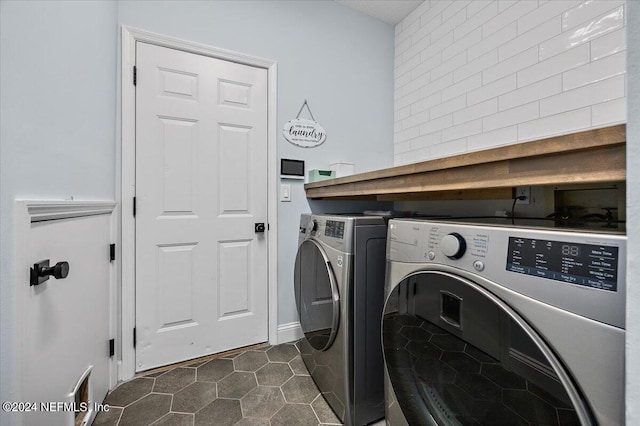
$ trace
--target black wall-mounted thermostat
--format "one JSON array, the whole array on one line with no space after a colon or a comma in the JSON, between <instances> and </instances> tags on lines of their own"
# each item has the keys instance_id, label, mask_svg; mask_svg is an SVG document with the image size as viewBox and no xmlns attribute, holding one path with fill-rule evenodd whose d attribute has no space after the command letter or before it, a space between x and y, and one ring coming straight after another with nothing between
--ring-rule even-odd
<instances>
[{"instance_id":1,"label":"black wall-mounted thermostat","mask_svg":"<svg viewBox=\"0 0 640 426\"><path fill-rule=\"evenodd\" d=\"M304 179L305 167L305 163L301 160L286 159L282 158L281 161L281 168L280 177L288 179Z\"/></svg>"}]
</instances>

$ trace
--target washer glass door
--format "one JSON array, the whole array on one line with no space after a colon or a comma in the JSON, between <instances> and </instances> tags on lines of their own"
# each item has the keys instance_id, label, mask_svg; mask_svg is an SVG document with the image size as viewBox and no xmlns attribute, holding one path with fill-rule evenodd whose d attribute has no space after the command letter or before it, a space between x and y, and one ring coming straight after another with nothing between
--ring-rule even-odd
<instances>
[{"instance_id":1,"label":"washer glass door","mask_svg":"<svg viewBox=\"0 0 640 426\"><path fill-rule=\"evenodd\" d=\"M317 350L325 350L330 347L334 340L339 326L339 305L340 301L336 279L330 262L325 252L316 241L309 239L302 242L299 247L295 262L294 285L296 300L301 326L307 340L312 347Z\"/></svg>"},{"instance_id":2,"label":"washer glass door","mask_svg":"<svg viewBox=\"0 0 640 426\"><path fill-rule=\"evenodd\" d=\"M386 306L383 321L383 344L387 372L396 401L388 402L387 410L397 410L397 405L410 425L525 425L534 424L555 425L594 424L587 405L564 368L553 352L527 322L502 301L475 283L444 272L430 271L416 274L404 280L395 289L406 301L393 310Z\"/></svg>"}]
</instances>

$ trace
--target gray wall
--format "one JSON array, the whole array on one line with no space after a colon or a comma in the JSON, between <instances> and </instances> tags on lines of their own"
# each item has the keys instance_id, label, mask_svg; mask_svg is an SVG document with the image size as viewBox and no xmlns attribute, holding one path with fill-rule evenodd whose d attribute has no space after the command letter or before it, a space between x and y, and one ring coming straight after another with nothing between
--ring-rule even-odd
<instances>
[{"instance_id":1,"label":"gray wall","mask_svg":"<svg viewBox=\"0 0 640 426\"><path fill-rule=\"evenodd\" d=\"M635 425L640 424L640 311L638 307L640 303L640 266L639 262L640 244L640 193L637 189L637 185L640 181L640 123L640 106L638 102L640 95L640 2L627 1L627 73L628 77L627 100L628 121L627 126L627 176L628 188L636 188L627 192L627 228L628 244L627 251L628 255L627 264L627 308L626 361L626 421L628 425Z\"/></svg>"},{"instance_id":2,"label":"gray wall","mask_svg":"<svg viewBox=\"0 0 640 426\"><path fill-rule=\"evenodd\" d=\"M0 148L0 245L1 257L0 300L0 383L1 401L15 401L15 370L16 324L15 287L29 283L14 282L14 228L13 205L16 198L47 199L113 199L115 186L114 162L115 152L117 7L115 2L35 2L1 1L0 6L0 94L1 143ZM14 419L2 411L0 415L0 424L11 425Z\"/></svg>"},{"instance_id":3,"label":"gray wall","mask_svg":"<svg viewBox=\"0 0 640 426\"><path fill-rule=\"evenodd\" d=\"M125 25L278 61L278 129L296 115L303 101L307 99L314 116L328 132L327 142L315 149L300 149L285 141L278 130L278 156L306 160L307 169L323 168L339 160L355 162L357 173L392 165L394 29L388 25L330 1L200 1L196 2L112 1L28 1L4 1L0 2L1 53L1 224L0 245L1 259L0 312L2 324L0 335L1 401L14 400L15 333L14 232L13 204L15 199L113 199L115 195L115 154L119 116L119 25ZM300 213L311 210L300 182L292 182L292 203L279 203L278 222L279 325L297 321L293 296L292 271L297 241L297 225ZM314 203L314 209L336 208L335 204ZM0 423L11 424L10 418L2 412Z\"/></svg>"},{"instance_id":4,"label":"gray wall","mask_svg":"<svg viewBox=\"0 0 640 426\"><path fill-rule=\"evenodd\" d=\"M278 61L278 158L305 159L307 169L327 168L329 164L341 160L355 163L357 172L392 166L394 29L390 26L331 1L257 1L173 2L125 1L119 4L118 20L120 24ZM301 181L286 181L292 185L292 203L278 203L278 261L279 301L278 324L286 324L298 320L293 297L293 266L297 244L297 231L300 213L311 211ZM295 118L306 98L314 117L327 131L327 141L319 147L311 149L299 148L285 141L280 130L288 120Z\"/></svg>"}]
</instances>

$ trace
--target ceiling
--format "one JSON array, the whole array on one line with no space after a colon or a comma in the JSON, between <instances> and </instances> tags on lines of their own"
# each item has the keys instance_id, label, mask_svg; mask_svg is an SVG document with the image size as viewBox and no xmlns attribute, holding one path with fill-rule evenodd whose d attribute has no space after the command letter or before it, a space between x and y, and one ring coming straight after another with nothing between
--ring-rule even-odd
<instances>
[{"instance_id":1,"label":"ceiling","mask_svg":"<svg viewBox=\"0 0 640 426\"><path fill-rule=\"evenodd\" d=\"M358 11L395 26L398 23L421 4L424 0L335 0L335 1Z\"/></svg>"}]
</instances>

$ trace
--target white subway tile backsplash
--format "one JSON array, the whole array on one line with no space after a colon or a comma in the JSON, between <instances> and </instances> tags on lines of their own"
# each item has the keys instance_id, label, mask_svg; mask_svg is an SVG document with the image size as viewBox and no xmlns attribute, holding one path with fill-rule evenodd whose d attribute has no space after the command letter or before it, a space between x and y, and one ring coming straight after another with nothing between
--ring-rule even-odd
<instances>
[{"instance_id":1,"label":"white subway tile backsplash","mask_svg":"<svg viewBox=\"0 0 640 426\"><path fill-rule=\"evenodd\" d=\"M444 62L440 65L433 68L430 74L434 80L439 78L446 74L449 74L463 65L467 62L467 52L463 52L453 57Z\"/></svg>"},{"instance_id":2,"label":"white subway tile backsplash","mask_svg":"<svg viewBox=\"0 0 640 426\"><path fill-rule=\"evenodd\" d=\"M477 28L481 28L484 23L498 14L498 9L497 2L494 1L490 2L483 8L474 13L471 9L471 6L467 8L468 15L465 22L457 26L454 30L454 40L458 40Z\"/></svg>"},{"instance_id":3,"label":"white subway tile backsplash","mask_svg":"<svg viewBox=\"0 0 640 426\"><path fill-rule=\"evenodd\" d=\"M500 112L483 118L483 131L490 131L499 128L511 126L520 123L533 120L539 117L539 107L538 102L534 102L523 105Z\"/></svg>"},{"instance_id":4,"label":"white subway tile backsplash","mask_svg":"<svg viewBox=\"0 0 640 426\"><path fill-rule=\"evenodd\" d=\"M579 0L570 0L566 1L562 0L553 0L546 3L542 4L535 10L518 19L518 30L520 35L534 28L552 18L552 17L559 16L566 11L581 3Z\"/></svg>"},{"instance_id":5,"label":"white subway tile backsplash","mask_svg":"<svg viewBox=\"0 0 640 426\"><path fill-rule=\"evenodd\" d=\"M401 120L402 126L402 130L410 129L420 125L424 122L432 118L427 111L423 111L414 115L410 115L410 116Z\"/></svg>"},{"instance_id":6,"label":"white subway tile backsplash","mask_svg":"<svg viewBox=\"0 0 640 426\"><path fill-rule=\"evenodd\" d=\"M453 33L451 32L446 35L435 42L431 41L428 47L426 47L424 51L421 52L421 57L423 61L437 54L441 55L444 61L454 55L447 55L446 58L443 54L453 42Z\"/></svg>"},{"instance_id":7,"label":"white subway tile backsplash","mask_svg":"<svg viewBox=\"0 0 640 426\"><path fill-rule=\"evenodd\" d=\"M426 122L420 126L420 135L424 135L428 134L447 128L451 127L453 124L452 114L449 114L433 120Z\"/></svg>"},{"instance_id":8,"label":"white subway tile backsplash","mask_svg":"<svg viewBox=\"0 0 640 426\"><path fill-rule=\"evenodd\" d=\"M624 74L626 70L626 52L620 52L603 58L603 59L593 61L585 65L563 73L563 90L569 90L589 84L618 75Z\"/></svg>"},{"instance_id":9,"label":"white subway tile backsplash","mask_svg":"<svg viewBox=\"0 0 640 426\"><path fill-rule=\"evenodd\" d=\"M420 56L415 56L405 61L403 61L401 65L396 66L394 70L394 74L396 78L401 76L406 73L410 72L410 71L421 63L421 59Z\"/></svg>"},{"instance_id":10,"label":"white subway tile backsplash","mask_svg":"<svg viewBox=\"0 0 640 426\"><path fill-rule=\"evenodd\" d=\"M431 32L431 40L435 41L443 37L449 33L454 31L454 29L466 21L466 8L459 11L449 19L445 21L437 28Z\"/></svg>"},{"instance_id":11,"label":"white subway tile backsplash","mask_svg":"<svg viewBox=\"0 0 640 426\"><path fill-rule=\"evenodd\" d=\"M420 89L420 97L427 97L432 95L452 85L453 85L453 74L449 73L450 74L446 74L437 80L433 80L429 85L425 86Z\"/></svg>"},{"instance_id":12,"label":"white subway tile backsplash","mask_svg":"<svg viewBox=\"0 0 640 426\"><path fill-rule=\"evenodd\" d=\"M401 61L400 65L404 65L406 62L417 59L421 62L421 52L424 47L423 43L426 43L428 46L428 38L425 38L424 41L425 42L421 41L414 43L412 41L412 45L405 50L400 56Z\"/></svg>"},{"instance_id":13,"label":"white subway tile backsplash","mask_svg":"<svg viewBox=\"0 0 640 426\"><path fill-rule=\"evenodd\" d=\"M430 71L434 68L442 63L441 57L441 53L438 53L433 56L428 58L424 58L419 65L414 68L411 72L411 78L416 78L422 74Z\"/></svg>"},{"instance_id":14,"label":"white subway tile backsplash","mask_svg":"<svg viewBox=\"0 0 640 426\"><path fill-rule=\"evenodd\" d=\"M516 32L517 30L517 24L515 20L537 8L537 3L534 1L512 1L510 2L498 1L498 15L487 21L483 25L483 37L486 37L508 25L516 23ZM504 6L510 6L507 8Z\"/></svg>"},{"instance_id":15,"label":"white subway tile backsplash","mask_svg":"<svg viewBox=\"0 0 640 426\"><path fill-rule=\"evenodd\" d=\"M522 2L518 0L498 0L498 9L499 13L501 13L513 6L520 3L528 3L532 4L534 8L537 6L535 1L526 2Z\"/></svg>"},{"instance_id":16,"label":"white subway tile backsplash","mask_svg":"<svg viewBox=\"0 0 640 426\"><path fill-rule=\"evenodd\" d=\"M500 62L496 65L483 71L483 83L486 84L492 82L510 74L523 70L529 69L538 62L538 48L534 47L510 58Z\"/></svg>"},{"instance_id":17,"label":"white subway tile backsplash","mask_svg":"<svg viewBox=\"0 0 640 426\"><path fill-rule=\"evenodd\" d=\"M591 60L595 61L609 55L617 53L626 50L626 35L625 28L623 28L592 41L591 43Z\"/></svg>"},{"instance_id":18,"label":"white subway tile backsplash","mask_svg":"<svg viewBox=\"0 0 640 426\"><path fill-rule=\"evenodd\" d=\"M462 38L454 42L445 48L442 52L443 60L450 58L468 49L479 40L481 39L481 28L477 28Z\"/></svg>"},{"instance_id":19,"label":"white subway tile backsplash","mask_svg":"<svg viewBox=\"0 0 640 426\"><path fill-rule=\"evenodd\" d=\"M401 76L395 78L394 81L394 90L398 90L400 89L406 84L411 81L411 73L406 73Z\"/></svg>"},{"instance_id":20,"label":"white subway tile backsplash","mask_svg":"<svg viewBox=\"0 0 640 426\"><path fill-rule=\"evenodd\" d=\"M481 12L484 9L489 6L491 5L489 4L495 3L495 0L474 0L468 5L467 9L467 13L469 18L470 18Z\"/></svg>"},{"instance_id":21,"label":"white subway tile backsplash","mask_svg":"<svg viewBox=\"0 0 640 426\"><path fill-rule=\"evenodd\" d=\"M561 30L561 20L559 16L556 16L524 33L504 43L499 49L499 58L501 61L507 59L548 39L560 34Z\"/></svg>"},{"instance_id":22,"label":"white subway tile backsplash","mask_svg":"<svg viewBox=\"0 0 640 426\"><path fill-rule=\"evenodd\" d=\"M621 0L431 0L425 2L406 19L396 26L394 93L394 163L400 165L470 151L624 122L626 118L625 78L626 66L626 37L624 25L625 2Z\"/></svg>"},{"instance_id":23,"label":"white subway tile backsplash","mask_svg":"<svg viewBox=\"0 0 640 426\"><path fill-rule=\"evenodd\" d=\"M402 20L401 24L405 27L414 25L417 22L419 25L421 16L428 12L431 7L431 3L426 1L417 6L406 18Z\"/></svg>"},{"instance_id":24,"label":"white subway tile backsplash","mask_svg":"<svg viewBox=\"0 0 640 426\"><path fill-rule=\"evenodd\" d=\"M592 126L597 127L611 125L626 122L627 118L626 113L626 98L621 98L592 106Z\"/></svg>"},{"instance_id":25,"label":"white subway tile backsplash","mask_svg":"<svg viewBox=\"0 0 640 426\"><path fill-rule=\"evenodd\" d=\"M424 12L421 16L421 21L423 25L427 22L431 21L435 17L438 15L443 14L444 11L452 5L454 4L454 0L441 0L437 1L431 2L430 8ZM449 19L449 15L447 13L447 20ZM428 3L426 0L424 3Z\"/></svg>"},{"instance_id":26,"label":"white subway tile backsplash","mask_svg":"<svg viewBox=\"0 0 640 426\"><path fill-rule=\"evenodd\" d=\"M517 126L513 126L502 128L491 131L486 131L480 134L467 137L467 146L469 151L472 151L484 149L496 146L504 145L518 142L518 137Z\"/></svg>"},{"instance_id":27,"label":"white subway tile backsplash","mask_svg":"<svg viewBox=\"0 0 640 426\"><path fill-rule=\"evenodd\" d=\"M394 152L395 154L399 154L410 151L411 149L411 144L410 140L405 142L397 143L394 144Z\"/></svg>"},{"instance_id":28,"label":"white subway tile backsplash","mask_svg":"<svg viewBox=\"0 0 640 426\"><path fill-rule=\"evenodd\" d=\"M404 41L412 36L420 27L420 21L415 21L408 25L399 31L397 30L399 26L396 26L395 46L397 46Z\"/></svg>"},{"instance_id":29,"label":"white subway tile backsplash","mask_svg":"<svg viewBox=\"0 0 640 426\"><path fill-rule=\"evenodd\" d=\"M420 133L419 128L418 126L411 128L397 132L394 137L394 141L396 144L408 141L412 139L413 138L418 137Z\"/></svg>"},{"instance_id":30,"label":"white subway tile backsplash","mask_svg":"<svg viewBox=\"0 0 640 426\"><path fill-rule=\"evenodd\" d=\"M498 62L498 57L497 50L494 50L487 53L482 56L471 61L465 65L460 67L454 71L453 75L454 77L454 82L459 82L473 75L481 72L497 64Z\"/></svg>"},{"instance_id":31,"label":"white subway tile backsplash","mask_svg":"<svg viewBox=\"0 0 640 426\"><path fill-rule=\"evenodd\" d=\"M483 130L483 126L482 119L477 119L469 122L442 129L442 138L443 142L458 139L477 134L481 133Z\"/></svg>"},{"instance_id":32,"label":"white subway tile backsplash","mask_svg":"<svg viewBox=\"0 0 640 426\"><path fill-rule=\"evenodd\" d=\"M406 107L401 109L394 112L394 121L397 122L407 118L411 115L411 108L412 107L408 106Z\"/></svg>"},{"instance_id":33,"label":"white subway tile backsplash","mask_svg":"<svg viewBox=\"0 0 640 426\"><path fill-rule=\"evenodd\" d=\"M466 108L453 113L453 121L454 125L456 125L494 114L498 111L498 98L491 98L491 99L475 105Z\"/></svg>"},{"instance_id":34,"label":"white subway tile backsplash","mask_svg":"<svg viewBox=\"0 0 640 426\"><path fill-rule=\"evenodd\" d=\"M423 87L429 84L431 79L429 73L425 73L418 77L403 85L401 89L403 95L409 94L413 92L418 91Z\"/></svg>"},{"instance_id":35,"label":"white subway tile backsplash","mask_svg":"<svg viewBox=\"0 0 640 426\"><path fill-rule=\"evenodd\" d=\"M562 92L562 75L557 75L549 78L521 88L505 94L499 97L499 110L501 111L512 108L550 96Z\"/></svg>"},{"instance_id":36,"label":"white subway tile backsplash","mask_svg":"<svg viewBox=\"0 0 640 426\"><path fill-rule=\"evenodd\" d=\"M518 124L518 141L526 141L563 134L571 133L589 128L591 124L591 108L587 107L581 109L547 117L532 121Z\"/></svg>"},{"instance_id":37,"label":"white subway tile backsplash","mask_svg":"<svg viewBox=\"0 0 640 426\"><path fill-rule=\"evenodd\" d=\"M430 149L431 148L427 147L422 149L416 150L401 154L401 164L406 164L418 162L423 161L430 159Z\"/></svg>"},{"instance_id":38,"label":"white subway tile backsplash","mask_svg":"<svg viewBox=\"0 0 640 426\"><path fill-rule=\"evenodd\" d=\"M477 73L463 80L458 82L442 91L442 100L444 101L458 96L469 92L480 87L482 84L482 77L481 73ZM454 72L454 81L456 81L455 74Z\"/></svg>"},{"instance_id":39,"label":"white subway tile backsplash","mask_svg":"<svg viewBox=\"0 0 640 426\"><path fill-rule=\"evenodd\" d=\"M544 42L540 44L540 61L556 55L570 49L611 32L622 27L624 23L623 12L623 7L619 8L605 15L598 18L597 20L584 23L580 26L564 32L560 35Z\"/></svg>"},{"instance_id":40,"label":"white subway tile backsplash","mask_svg":"<svg viewBox=\"0 0 640 426\"><path fill-rule=\"evenodd\" d=\"M562 14L563 26L563 31L566 31L580 25L594 21L596 22L603 14L607 14L625 3L621 0L597 0L595 1L586 1L568 10Z\"/></svg>"},{"instance_id":41,"label":"white subway tile backsplash","mask_svg":"<svg viewBox=\"0 0 640 426\"><path fill-rule=\"evenodd\" d=\"M512 74L501 79L485 85L477 89L468 92L467 97L467 101L468 105L472 105L500 95L516 89L517 87L517 81L516 74Z\"/></svg>"},{"instance_id":42,"label":"white subway tile backsplash","mask_svg":"<svg viewBox=\"0 0 640 426\"><path fill-rule=\"evenodd\" d=\"M396 99L394 103L394 110L399 110L416 102L420 100L420 95L419 91L414 91L416 92L410 93L405 95L401 94L402 95L400 99ZM400 91L395 91L398 92Z\"/></svg>"},{"instance_id":43,"label":"white subway tile backsplash","mask_svg":"<svg viewBox=\"0 0 640 426\"><path fill-rule=\"evenodd\" d=\"M411 104L411 115L416 114L420 112L425 111L432 107L441 103L442 101L442 92L438 92L430 96L425 97ZM428 118L428 116L425 117Z\"/></svg>"},{"instance_id":44,"label":"white subway tile backsplash","mask_svg":"<svg viewBox=\"0 0 640 426\"><path fill-rule=\"evenodd\" d=\"M421 21L421 26L419 30L415 32L411 38L414 43L424 39L431 34L432 31L440 26L442 22L442 16L439 14L434 17L434 18L427 22Z\"/></svg>"},{"instance_id":45,"label":"white subway tile backsplash","mask_svg":"<svg viewBox=\"0 0 640 426\"><path fill-rule=\"evenodd\" d=\"M463 153L467 151L467 141L465 137L461 139L448 141L443 143L431 146L430 149L431 158L439 158Z\"/></svg>"},{"instance_id":46,"label":"white subway tile backsplash","mask_svg":"<svg viewBox=\"0 0 640 426\"><path fill-rule=\"evenodd\" d=\"M452 18L465 8L472 3L472 0L456 0L451 3L444 9L442 11L442 17L443 21L447 21Z\"/></svg>"},{"instance_id":47,"label":"white subway tile backsplash","mask_svg":"<svg viewBox=\"0 0 640 426\"><path fill-rule=\"evenodd\" d=\"M520 87L531 84L546 78L552 75L559 74L571 69L576 68L589 62L590 55L589 50L589 45L585 44L545 60L518 72L518 86Z\"/></svg>"},{"instance_id":48,"label":"white subway tile backsplash","mask_svg":"<svg viewBox=\"0 0 640 426\"><path fill-rule=\"evenodd\" d=\"M504 41L512 39L517 35L517 26L515 22L511 24L486 37L481 41L473 45L468 51L468 60L471 61L488 52L496 49L506 42Z\"/></svg>"},{"instance_id":49,"label":"white subway tile backsplash","mask_svg":"<svg viewBox=\"0 0 640 426\"><path fill-rule=\"evenodd\" d=\"M625 77L621 75L568 91L544 99L540 101L540 116L543 117L560 113L600 103L619 98L624 97L625 93Z\"/></svg>"},{"instance_id":50,"label":"white subway tile backsplash","mask_svg":"<svg viewBox=\"0 0 640 426\"><path fill-rule=\"evenodd\" d=\"M457 97L447 101L440 103L439 105L435 106L430 109L430 118L434 119L450 113L464 109L466 106L466 93Z\"/></svg>"},{"instance_id":51,"label":"white subway tile backsplash","mask_svg":"<svg viewBox=\"0 0 640 426\"><path fill-rule=\"evenodd\" d=\"M412 42L411 38L407 38L407 39L395 47L395 56L400 56L405 52L412 46Z\"/></svg>"},{"instance_id":52,"label":"white subway tile backsplash","mask_svg":"<svg viewBox=\"0 0 640 426\"><path fill-rule=\"evenodd\" d=\"M432 133L420 136L411 140L411 149L414 150L420 149L431 146L436 145L442 142L442 131L437 131Z\"/></svg>"}]
</instances>

